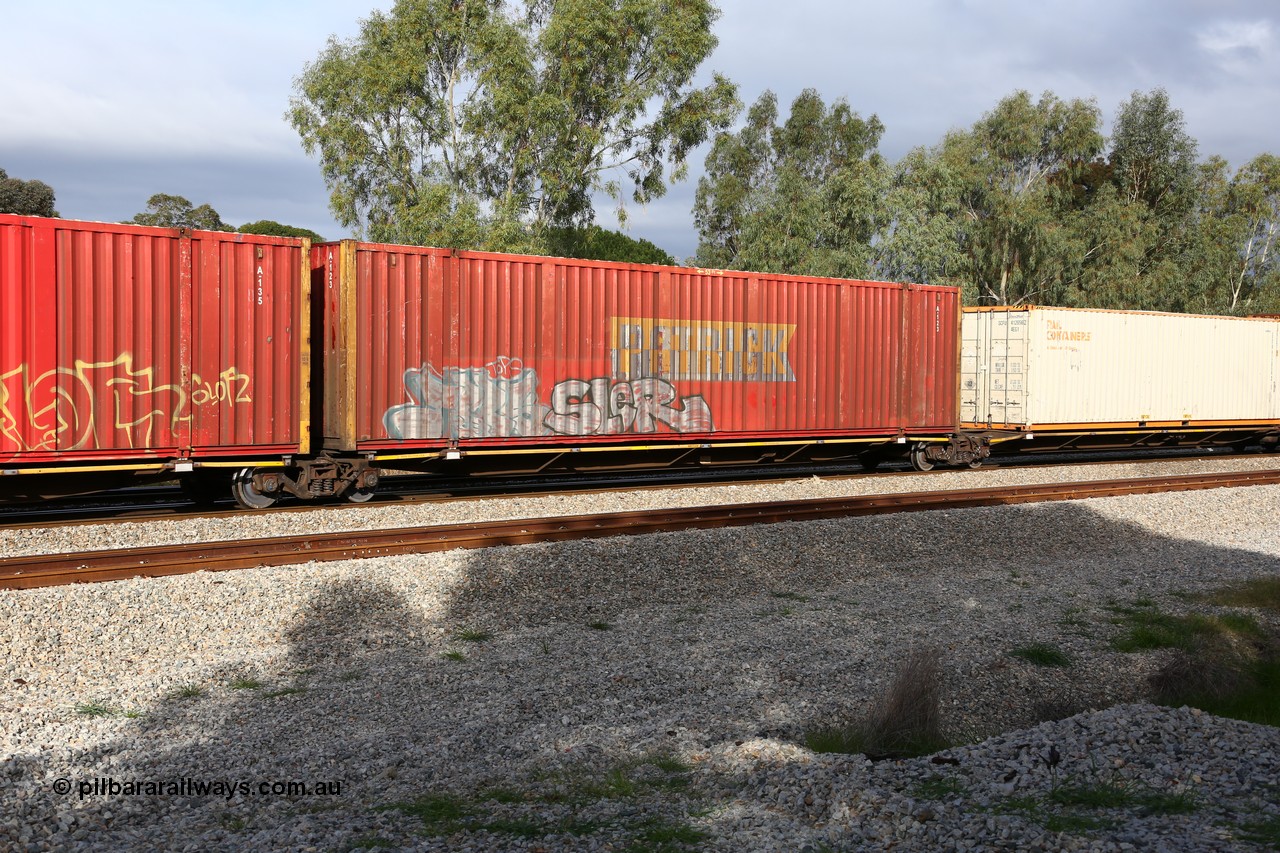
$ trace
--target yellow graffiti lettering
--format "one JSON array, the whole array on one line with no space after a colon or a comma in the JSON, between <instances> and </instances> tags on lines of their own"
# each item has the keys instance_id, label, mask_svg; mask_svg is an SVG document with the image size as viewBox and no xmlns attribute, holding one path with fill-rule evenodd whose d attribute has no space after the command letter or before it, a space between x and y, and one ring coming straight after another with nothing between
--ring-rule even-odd
<instances>
[{"instance_id":1,"label":"yellow graffiti lettering","mask_svg":"<svg viewBox=\"0 0 1280 853\"><path fill-rule=\"evenodd\" d=\"M232 367L221 372L215 382L204 382L194 375L190 390L178 383L157 383L155 366L136 366L132 353L123 353L110 361L93 362L76 359L71 366L59 366L37 374L25 363L0 373L0 451L47 452L98 449L145 448L175 440L170 436L158 436L160 430L176 433L181 425L192 421L190 404L223 403L229 406L250 402L251 377Z\"/></svg>"},{"instance_id":2,"label":"yellow graffiti lettering","mask_svg":"<svg viewBox=\"0 0 1280 853\"><path fill-rule=\"evenodd\" d=\"M252 402L248 392L250 377L246 374L240 373L234 366L219 374L215 382L204 381L199 374L193 375L191 402L198 406L222 403L229 405Z\"/></svg>"}]
</instances>

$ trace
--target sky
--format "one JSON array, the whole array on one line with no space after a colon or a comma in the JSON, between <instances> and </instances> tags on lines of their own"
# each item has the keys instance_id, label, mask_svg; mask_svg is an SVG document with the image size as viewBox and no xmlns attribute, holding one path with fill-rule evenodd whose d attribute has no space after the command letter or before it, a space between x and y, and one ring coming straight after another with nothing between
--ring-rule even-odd
<instances>
[{"instance_id":1,"label":"sky","mask_svg":"<svg viewBox=\"0 0 1280 853\"><path fill-rule=\"evenodd\" d=\"M351 39L371 9L390 9L391 0L230 0L209 4L113 0L107 3L48 0L6 9L4 49L0 53L0 165L11 177L42 180L55 188L58 213L68 218L118 222L144 210L151 194L164 192L211 205L231 224L267 219L313 229L330 240L349 235L328 211L328 194L316 159L307 156L284 116L296 77L332 37ZM949 130L968 128L1014 90L1096 100L1109 134L1117 108L1135 92L1165 88L1204 158L1218 154L1237 168L1260 153L1280 153L1280 3L1270 0L823 0L720 0L719 46L700 71L699 83L716 70L737 83L744 106L771 88L784 111L803 88L816 88L828 102L842 97L862 116L877 115L885 127L880 153L895 161L914 147L936 145ZM693 254L698 243L691 210L706 148L692 154L688 178L648 207L629 206L627 234L651 240L680 260ZM613 228L610 201L597 204L598 222Z\"/></svg>"}]
</instances>

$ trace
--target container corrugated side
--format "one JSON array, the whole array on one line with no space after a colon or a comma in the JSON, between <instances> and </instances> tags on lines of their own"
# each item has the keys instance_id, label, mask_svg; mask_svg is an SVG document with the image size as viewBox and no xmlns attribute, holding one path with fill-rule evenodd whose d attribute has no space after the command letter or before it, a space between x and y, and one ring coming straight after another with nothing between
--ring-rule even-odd
<instances>
[{"instance_id":1,"label":"container corrugated side","mask_svg":"<svg viewBox=\"0 0 1280 853\"><path fill-rule=\"evenodd\" d=\"M0 215L0 459L18 463L162 459L192 456L269 454L301 450L305 393L303 356L306 343L304 243L290 239Z\"/></svg>"},{"instance_id":2,"label":"container corrugated side","mask_svg":"<svg viewBox=\"0 0 1280 853\"><path fill-rule=\"evenodd\" d=\"M196 231L192 233L191 385L192 455L298 452L307 450L309 407L309 263L302 240Z\"/></svg>"},{"instance_id":3,"label":"container corrugated side","mask_svg":"<svg viewBox=\"0 0 1280 853\"><path fill-rule=\"evenodd\" d=\"M326 435L332 446L348 449L613 443L668 440L938 434L955 428L958 295L954 289L571 260L360 244L318 246L312 258L326 290ZM349 267L357 286L344 288L342 270ZM331 401L354 399L354 411ZM344 323L356 327L355 337L344 334Z\"/></svg>"},{"instance_id":4,"label":"container corrugated side","mask_svg":"<svg viewBox=\"0 0 1280 853\"><path fill-rule=\"evenodd\" d=\"M1035 307L1027 309L967 309L963 320L962 423L1042 429L1084 426L1103 428L1234 425L1280 421L1280 322L1266 319Z\"/></svg>"}]
</instances>

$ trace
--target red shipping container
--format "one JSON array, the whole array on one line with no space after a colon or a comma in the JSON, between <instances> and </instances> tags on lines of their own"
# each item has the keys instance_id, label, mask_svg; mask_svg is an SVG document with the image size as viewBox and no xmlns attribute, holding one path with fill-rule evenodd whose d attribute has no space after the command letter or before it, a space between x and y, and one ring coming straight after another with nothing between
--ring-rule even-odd
<instances>
[{"instance_id":1,"label":"red shipping container","mask_svg":"<svg viewBox=\"0 0 1280 853\"><path fill-rule=\"evenodd\" d=\"M347 242L316 245L312 250L313 289L324 291L325 446L401 459L418 452L567 448L684 443L845 441L866 443L937 438L955 430L958 385L959 293L953 288L415 248Z\"/></svg>"},{"instance_id":2,"label":"red shipping container","mask_svg":"<svg viewBox=\"0 0 1280 853\"><path fill-rule=\"evenodd\" d=\"M234 460L306 452L309 413L308 308L310 273L305 240L0 215L0 463L12 472L52 471L125 462L155 467L181 460Z\"/></svg>"}]
</instances>

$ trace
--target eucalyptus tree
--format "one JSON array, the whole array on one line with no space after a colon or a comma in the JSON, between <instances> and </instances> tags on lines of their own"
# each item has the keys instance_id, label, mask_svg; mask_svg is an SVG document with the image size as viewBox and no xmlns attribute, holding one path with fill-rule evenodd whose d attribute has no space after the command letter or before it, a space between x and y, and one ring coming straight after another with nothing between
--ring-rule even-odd
<instances>
[{"instance_id":1,"label":"eucalyptus tree","mask_svg":"<svg viewBox=\"0 0 1280 853\"><path fill-rule=\"evenodd\" d=\"M817 91L808 88L793 101L788 118L779 125L776 96L767 90L749 110L745 126L735 133L718 133L706 162L706 173L699 183L693 215L700 234L698 260L702 265L783 273L863 277L871 270L873 240L884 223L882 199L888 170L877 149L884 129L876 116L864 119L842 98L827 106Z\"/></svg>"},{"instance_id":2,"label":"eucalyptus tree","mask_svg":"<svg viewBox=\"0 0 1280 853\"><path fill-rule=\"evenodd\" d=\"M10 178L4 169L0 169L0 213L8 213L32 216L57 217L58 215L54 207L55 193L52 187L41 181Z\"/></svg>"},{"instance_id":3,"label":"eucalyptus tree","mask_svg":"<svg viewBox=\"0 0 1280 853\"><path fill-rule=\"evenodd\" d=\"M258 235L307 238L314 243L324 242L324 237L313 230L297 226L292 226L273 220L264 220L266 219L243 224L236 229L240 233L254 234Z\"/></svg>"},{"instance_id":4,"label":"eucalyptus tree","mask_svg":"<svg viewBox=\"0 0 1280 853\"><path fill-rule=\"evenodd\" d=\"M565 227L555 227L548 229L546 236L548 253L560 257L602 260L641 264L675 265L676 261L671 255L649 240L630 237L620 232L592 225L583 228Z\"/></svg>"},{"instance_id":5,"label":"eucalyptus tree","mask_svg":"<svg viewBox=\"0 0 1280 853\"><path fill-rule=\"evenodd\" d=\"M1173 108L1166 93L1158 88L1147 94L1136 92L1117 110L1107 160L1098 160L1073 174L1070 204L1059 213L1072 246L1065 255L1059 302L1099 308L1242 313L1277 308L1275 248L1280 171L1275 157L1261 154L1232 177L1227 162L1216 156L1197 162L1197 143L1186 131L1182 112Z\"/></svg>"},{"instance_id":6,"label":"eucalyptus tree","mask_svg":"<svg viewBox=\"0 0 1280 853\"><path fill-rule=\"evenodd\" d=\"M1238 250L1236 267L1227 283L1228 309L1234 310L1248 309L1275 313L1280 307L1280 233L1280 158L1268 153L1252 159L1235 177L1230 188L1230 212L1238 227Z\"/></svg>"},{"instance_id":7,"label":"eucalyptus tree","mask_svg":"<svg viewBox=\"0 0 1280 853\"><path fill-rule=\"evenodd\" d=\"M699 238L696 261L702 266L727 269L734 268L741 251L743 231L760 204L765 185L772 179L772 149L770 137L778 117L776 94L766 90L748 110L744 126L738 132L717 132L704 164L704 173L697 185L693 215Z\"/></svg>"},{"instance_id":8,"label":"eucalyptus tree","mask_svg":"<svg viewBox=\"0 0 1280 853\"><path fill-rule=\"evenodd\" d=\"M966 271L981 301L998 304L1017 304L1030 301L1053 302L1061 283L1064 261L1073 244L1060 216L1075 174L1093 160L1103 147L1099 111L1093 100L1064 101L1047 91L1036 101L1025 91L1018 91L1005 98L969 130L949 133L942 143L940 154L945 171L957 180L961 247L966 259Z\"/></svg>"},{"instance_id":9,"label":"eucalyptus tree","mask_svg":"<svg viewBox=\"0 0 1280 853\"><path fill-rule=\"evenodd\" d=\"M176 228L190 228L217 231L235 231L234 227L224 222L218 212L207 203L195 206L185 197L157 192L148 199L146 210L135 215L129 222L143 225Z\"/></svg>"},{"instance_id":10,"label":"eucalyptus tree","mask_svg":"<svg viewBox=\"0 0 1280 853\"><path fill-rule=\"evenodd\" d=\"M1120 105L1112 132L1110 157L1115 181L1124 199L1132 203L1143 203L1158 216L1173 220L1190 211L1197 201L1197 142L1186 132L1183 112L1172 107L1167 92L1158 88L1149 93L1133 92L1130 99Z\"/></svg>"},{"instance_id":11,"label":"eucalyptus tree","mask_svg":"<svg viewBox=\"0 0 1280 853\"><path fill-rule=\"evenodd\" d=\"M885 224L874 244L873 275L878 279L959 286L965 291L966 302L977 301L964 248L966 239L960 205L963 193L960 174L943 160L940 147L913 149L893 167L890 182L883 198Z\"/></svg>"},{"instance_id":12,"label":"eucalyptus tree","mask_svg":"<svg viewBox=\"0 0 1280 853\"><path fill-rule=\"evenodd\" d=\"M1157 89L1147 94L1136 92L1119 107L1113 127L1107 163L1112 192L1100 191L1087 212L1085 265L1075 282L1077 300L1093 307L1185 311L1203 303L1206 278L1190 272L1212 262L1213 246L1202 239L1214 229L1212 210L1201 205L1216 179L1214 167L1202 168L1197 162L1197 143L1186 133L1182 112L1173 108L1165 91Z\"/></svg>"},{"instance_id":13,"label":"eucalyptus tree","mask_svg":"<svg viewBox=\"0 0 1280 853\"><path fill-rule=\"evenodd\" d=\"M1110 166L1105 163L1093 171L1099 182L1087 184L1087 190L1059 212L1064 242L1060 260L1059 281L1048 302L1067 306L1116 309L1150 307L1151 297L1146 291L1148 286L1146 246L1150 243L1150 224L1139 208L1122 197L1110 177Z\"/></svg>"},{"instance_id":14,"label":"eucalyptus tree","mask_svg":"<svg viewBox=\"0 0 1280 853\"><path fill-rule=\"evenodd\" d=\"M1199 166L1202 175L1195 215L1194 251L1189 253L1185 276L1198 284L1195 303L1188 309L1206 313L1280 313L1280 260L1277 256L1277 238L1280 234L1280 158L1268 153L1257 156L1231 176L1227 162L1215 156Z\"/></svg>"},{"instance_id":15,"label":"eucalyptus tree","mask_svg":"<svg viewBox=\"0 0 1280 853\"><path fill-rule=\"evenodd\" d=\"M693 76L718 42L710 30L720 11L709 0L398 0L388 14L374 10L351 41L332 39L296 80L289 116L308 153L318 154L337 221L375 239L508 249L534 249L546 227L585 225L593 219L593 191L605 191L624 213L627 201L644 204L663 195L669 182L684 176L688 154L715 130L729 125L739 106L734 85L718 74L704 87L692 86Z\"/></svg>"}]
</instances>

